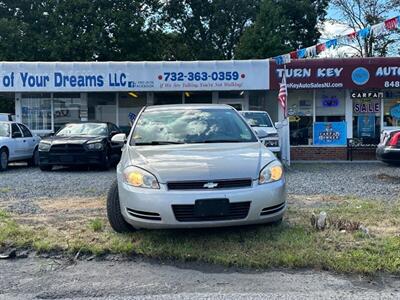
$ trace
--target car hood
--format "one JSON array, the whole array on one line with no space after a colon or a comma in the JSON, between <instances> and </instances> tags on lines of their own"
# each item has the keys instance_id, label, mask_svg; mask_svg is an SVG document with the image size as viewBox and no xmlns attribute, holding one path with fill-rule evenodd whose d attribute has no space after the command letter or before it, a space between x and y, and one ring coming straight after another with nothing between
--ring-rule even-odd
<instances>
[{"instance_id":1,"label":"car hood","mask_svg":"<svg viewBox=\"0 0 400 300\"><path fill-rule=\"evenodd\" d=\"M10 140L10 138L8 137L0 137L0 142L4 142Z\"/></svg>"},{"instance_id":2,"label":"car hood","mask_svg":"<svg viewBox=\"0 0 400 300\"><path fill-rule=\"evenodd\" d=\"M53 137L49 137L42 140L44 142L51 143L52 145L61 144L84 144L90 142L102 141L105 137L101 136L51 136Z\"/></svg>"},{"instance_id":3,"label":"car hood","mask_svg":"<svg viewBox=\"0 0 400 300\"><path fill-rule=\"evenodd\" d=\"M128 150L129 158L126 164L138 166L156 175L161 183L176 181L210 180L237 179L248 178L257 179L261 168L275 159L274 155L260 143L254 143L196 144L153 146L129 146Z\"/></svg>"}]
</instances>

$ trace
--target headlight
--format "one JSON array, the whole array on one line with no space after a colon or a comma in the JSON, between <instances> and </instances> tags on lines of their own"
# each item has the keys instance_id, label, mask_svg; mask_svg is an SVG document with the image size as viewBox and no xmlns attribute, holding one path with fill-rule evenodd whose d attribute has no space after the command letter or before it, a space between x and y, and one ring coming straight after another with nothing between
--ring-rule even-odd
<instances>
[{"instance_id":1,"label":"headlight","mask_svg":"<svg viewBox=\"0 0 400 300\"><path fill-rule=\"evenodd\" d=\"M273 162L264 167L261 171L259 177L259 184L263 184L273 182L280 180L283 176L283 169L281 164L277 161L273 161Z\"/></svg>"},{"instance_id":2,"label":"headlight","mask_svg":"<svg viewBox=\"0 0 400 300\"><path fill-rule=\"evenodd\" d=\"M131 166L126 168L123 172L123 178L125 183L132 186L136 187L154 189L159 189L160 187L158 182L154 175L144 170L137 167Z\"/></svg>"},{"instance_id":3,"label":"headlight","mask_svg":"<svg viewBox=\"0 0 400 300\"><path fill-rule=\"evenodd\" d=\"M95 143L87 144L87 149L90 150L102 150L103 148L103 144L98 142L99 143Z\"/></svg>"},{"instance_id":4,"label":"headlight","mask_svg":"<svg viewBox=\"0 0 400 300\"><path fill-rule=\"evenodd\" d=\"M41 142L39 144L39 151L43 151L46 152L50 151L51 145L52 144Z\"/></svg>"}]
</instances>

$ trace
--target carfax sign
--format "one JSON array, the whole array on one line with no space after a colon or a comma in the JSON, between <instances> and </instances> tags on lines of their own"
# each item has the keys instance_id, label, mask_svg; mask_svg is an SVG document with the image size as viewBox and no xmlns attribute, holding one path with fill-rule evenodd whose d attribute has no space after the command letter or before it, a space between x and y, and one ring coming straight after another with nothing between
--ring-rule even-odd
<instances>
[{"instance_id":1,"label":"carfax sign","mask_svg":"<svg viewBox=\"0 0 400 300\"><path fill-rule=\"evenodd\" d=\"M71 92L100 91L154 91L239 90L269 90L269 60L249 60L247 61L210 61L188 62L51 62L6 62L0 63L0 91L10 91L19 92L30 91L50 92L67 91Z\"/></svg>"},{"instance_id":2,"label":"carfax sign","mask_svg":"<svg viewBox=\"0 0 400 300\"><path fill-rule=\"evenodd\" d=\"M333 146L347 145L347 129L346 122L315 122L314 125L314 145Z\"/></svg>"}]
</instances>

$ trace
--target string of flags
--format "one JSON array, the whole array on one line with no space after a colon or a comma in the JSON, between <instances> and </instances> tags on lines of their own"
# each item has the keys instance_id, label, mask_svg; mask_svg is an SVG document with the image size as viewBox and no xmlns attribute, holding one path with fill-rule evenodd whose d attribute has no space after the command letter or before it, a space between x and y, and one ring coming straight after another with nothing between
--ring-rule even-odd
<instances>
[{"instance_id":1,"label":"string of flags","mask_svg":"<svg viewBox=\"0 0 400 300\"><path fill-rule=\"evenodd\" d=\"M351 43L356 41L357 37L365 38L371 35L375 37L380 37L392 31L399 29L400 25L400 16L397 16L375 25L364 28L353 32L343 36L341 36L313 46L301 49L282 55L277 56L273 58L278 65L289 63L293 59L301 59L310 57L314 57L326 50L331 48L335 48L341 45Z\"/></svg>"}]
</instances>

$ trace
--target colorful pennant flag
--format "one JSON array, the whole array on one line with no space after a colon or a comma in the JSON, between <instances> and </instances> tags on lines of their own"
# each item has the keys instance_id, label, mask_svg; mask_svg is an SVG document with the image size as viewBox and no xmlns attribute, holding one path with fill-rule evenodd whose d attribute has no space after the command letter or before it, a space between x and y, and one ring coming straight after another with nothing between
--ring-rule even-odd
<instances>
[{"instance_id":1,"label":"colorful pennant flag","mask_svg":"<svg viewBox=\"0 0 400 300\"><path fill-rule=\"evenodd\" d=\"M275 62L278 64L284 64L288 63L293 59L299 59L316 56L327 49L334 48L342 44L351 43L355 41L359 37L364 39L371 35L375 37L379 37L391 31L399 29L400 25L400 15L375 25L367 27L343 36L341 36L313 46L296 50L291 52L287 54L281 55L274 57Z\"/></svg>"}]
</instances>

